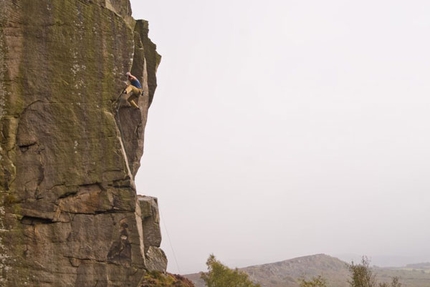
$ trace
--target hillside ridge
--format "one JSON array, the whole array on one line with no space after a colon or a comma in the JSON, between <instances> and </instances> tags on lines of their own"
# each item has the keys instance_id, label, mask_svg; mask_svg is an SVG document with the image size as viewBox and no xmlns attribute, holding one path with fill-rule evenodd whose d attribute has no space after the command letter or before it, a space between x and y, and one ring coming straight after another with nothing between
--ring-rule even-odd
<instances>
[{"instance_id":1,"label":"hillside ridge","mask_svg":"<svg viewBox=\"0 0 430 287\"><path fill-rule=\"evenodd\" d=\"M275 262L249 266L237 269L246 272L254 282L261 284L262 287L299 287L300 279L309 279L320 275L327 280L328 286L333 287L343 287L347 286L350 275L348 269L348 263L330 255L322 254L314 254ZM428 263L419 263L417 264L409 264L404 267L373 267L374 272L380 282L390 282L392 277L399 277L402 284L406 287L428 287L430 280L430 268ZM204 281L200 279L200 273L183 275L192 281L196 287L205 287Z\"/></svg>"}]
</instances>

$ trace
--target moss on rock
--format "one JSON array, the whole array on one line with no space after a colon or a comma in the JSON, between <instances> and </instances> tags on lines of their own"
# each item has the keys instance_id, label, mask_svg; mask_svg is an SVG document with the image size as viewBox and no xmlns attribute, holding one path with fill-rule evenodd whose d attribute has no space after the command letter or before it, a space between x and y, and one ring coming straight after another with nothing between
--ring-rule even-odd
<instances>
[{"instance_id":1,"label":"moss on rock","mask_svg":"<svg viewBox=\"0 0 430 287\"><path fill-rule=\"evenodd\" d=\"M180 275L167 273L155 272L149 272L144 276L143 281L140 287L194 287L194 284L188 279Z\"/></svg>"}]
</instances>

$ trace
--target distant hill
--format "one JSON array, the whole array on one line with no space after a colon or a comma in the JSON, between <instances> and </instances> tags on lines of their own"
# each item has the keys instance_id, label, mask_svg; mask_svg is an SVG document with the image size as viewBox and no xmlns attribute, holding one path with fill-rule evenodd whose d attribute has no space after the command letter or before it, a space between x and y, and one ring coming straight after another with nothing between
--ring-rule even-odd
<instances>
[{"instance_id":1,"label":"distant hill","mask_svg":"<svg viewBox=\"0 0 430 287\"><path fill-rule=\"evenodd\" d=\"M419 269L423 269L430 270L430 262L426 262L424 263L408 264L407 263L406 268Z\"/></svg>"},{"instance_id":2,"label":"distant hill","mask_svg":"<svg viewBox=\"0 0 430 287\"><path fill-rule=\"evenodd\" d=\"M263 287L299 287L299 279L309 279L315 276L322 275L327 281L329 287L347 287L349 278L348 264L340 259L323 254L316 254L318 255L305 256L278 262L241 268L240 269L248 274L252 280L258 283ZM421 264L411 264L405 267L397 268L383 268L373 267L379 282L390 282L392 277L399 277L403 287L430 287L430 270L429 263L423 263ZM205 287L204 283L200 278L200 274L196 273L183 276L194 282L196 287Z\"/></svg>"}]
</instances>

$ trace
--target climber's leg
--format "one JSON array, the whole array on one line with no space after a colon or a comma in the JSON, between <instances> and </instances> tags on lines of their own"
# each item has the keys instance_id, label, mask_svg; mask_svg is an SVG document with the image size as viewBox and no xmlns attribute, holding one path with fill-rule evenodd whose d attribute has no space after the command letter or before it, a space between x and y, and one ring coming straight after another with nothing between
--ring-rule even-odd
<instances>
[{"instance_id":1,"label":"climber's leg","mask_svg":"<svg viewBox=\"0 0 430 287\"><path fill-rule=\"evenodd\" d=\"M131 94L128 98L127 100L130 104L131 105L136 108L139 108L138 104L137 106L138 100L138 96L135 95L137 94L132 93Z\"/></svg>"},{"instance_id":2,"label":"climber's leg","mask_svg":"<svg viewBox=\"0 0 430 287\"><path fill-rule=\"evenodd\" d=\"M136 108L140 109L139 108L139 106L133 101L135 100L130 100L129 103Z\"/></svg>"},{"instance_id":3,"label":"climber's leg","mask_svg":"<svg viewBox=\"0 0 430 287\"><path fill-rule=\"evenodd\" d=\"M136 88L134 86L130 85L129 85L125 88L124 93L124 94L128 94L129 93L134 89L132 88Z\"/></svg>"}]
</instances>

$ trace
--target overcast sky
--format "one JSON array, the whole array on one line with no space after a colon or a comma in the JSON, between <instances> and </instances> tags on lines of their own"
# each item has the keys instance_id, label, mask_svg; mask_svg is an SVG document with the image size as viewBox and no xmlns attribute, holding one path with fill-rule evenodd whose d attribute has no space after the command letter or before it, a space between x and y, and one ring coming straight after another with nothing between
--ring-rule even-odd
<instances>
[{"instance_id":1,"label":"overcast sky","mask_svg":"<svg viewBox=\"0 0 430 287\"><path fill-rule=\"evenodd\" d=\"M206 270L205 261L211 253L232 268L274 262L301 256L323 253L349 260L348 254L366 255L372 259L372 264L384 264L381 256L400 256L407 264L430 260L430 132L430 1L371 0L356 1L336 0L217 0L131 0L134 18L149 20L151 38L163 57L158 73L158 86L149 115L145 138L145 152L137 178L138 193L159 197L163 236L162 247L169 259L169 272L186 274Z\"/></svg>"}]
</instances>

